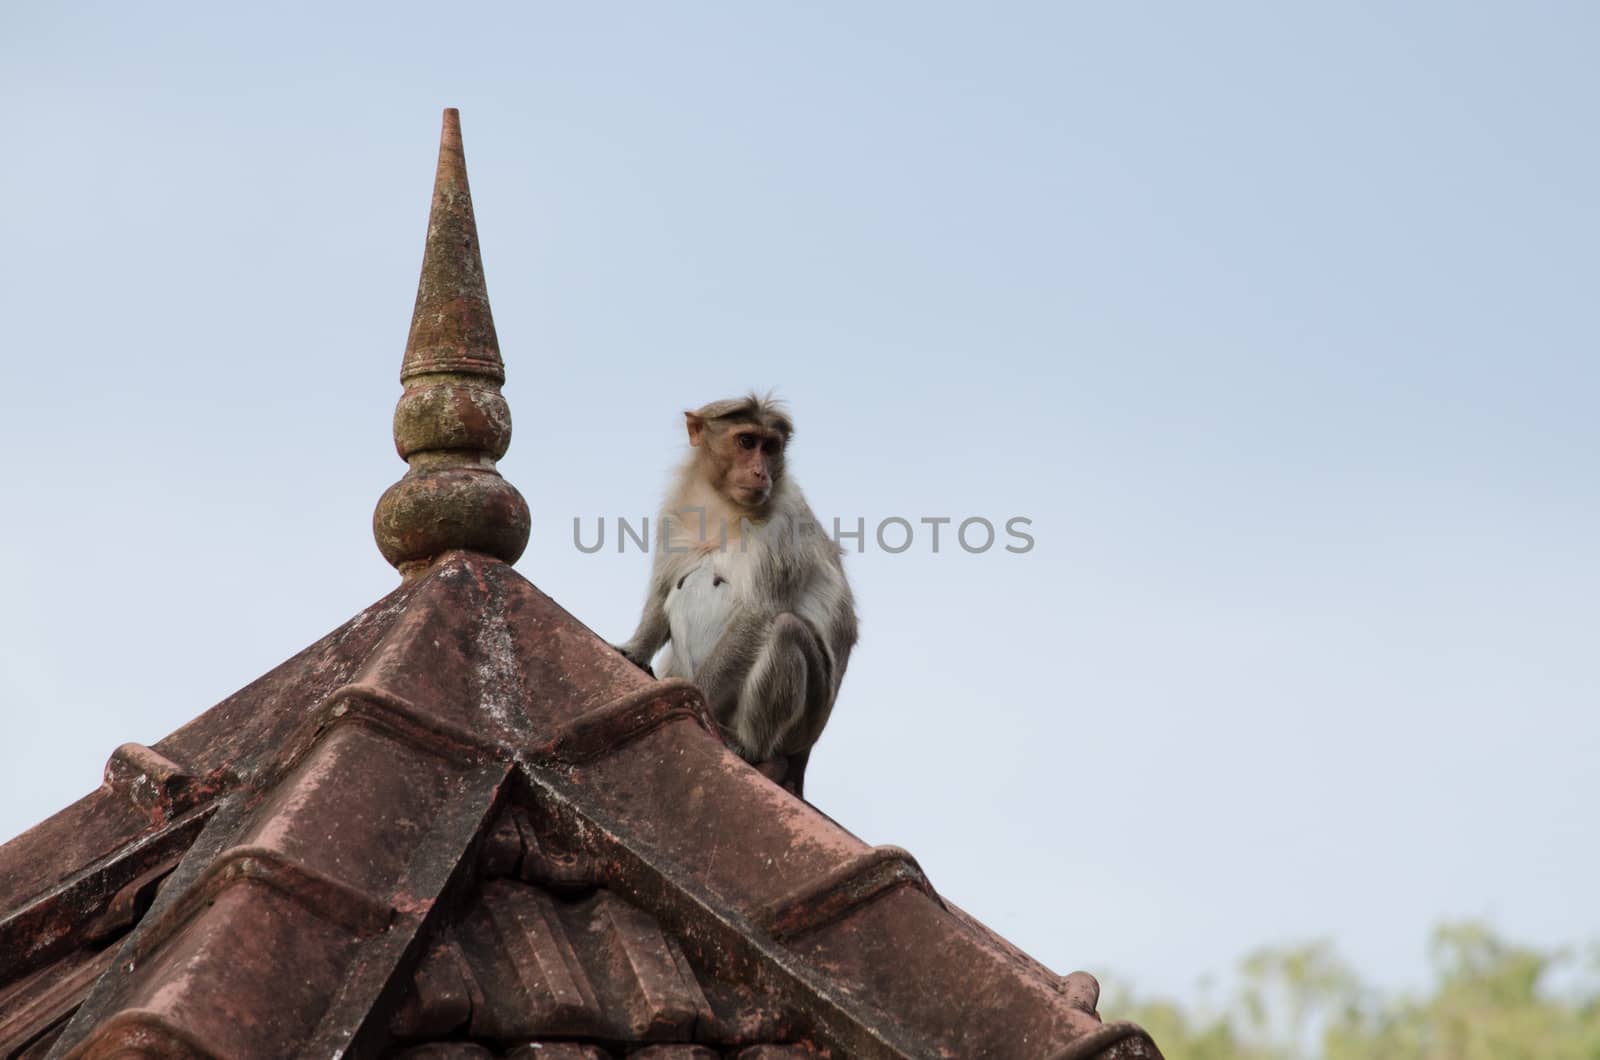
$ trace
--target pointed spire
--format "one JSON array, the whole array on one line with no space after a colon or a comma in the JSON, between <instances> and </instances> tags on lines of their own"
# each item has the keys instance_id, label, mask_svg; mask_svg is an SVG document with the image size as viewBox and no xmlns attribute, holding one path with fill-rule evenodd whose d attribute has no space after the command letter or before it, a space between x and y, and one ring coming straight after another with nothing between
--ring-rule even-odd
<instances>
[{"instance_id":1,"label":"pointed spire","mask_svg":"<svg viewBox=\"0 0 1600 1060\"><path fill-rule=\"evenodd\" d=\"M410 466L405 476L382 495L374 515L374 532L383 556L408 577L426 569L442 552L458 549L482 552L509 563L521 556L530 532L530 513L520 493L500 476L494 464L505 453L511 436L510 411L499 389L505 378L486 288L462 147L458 110L445 110L432 207L414 314L401 372L404 391L396 407L393 430L397 449Z\"/></svg>"},{"instance_id":2,"label":"pointed spire","mask_svg":"<svg viewBox=\"0 0 1600 1060\"><path fill-rule=\"evenodd\" d=\"M503 383L505 376L487 293L462 144L458 109L445 110L427 240L412 323L401 375L402 384L416 375L437 372L461 372Z\"/></svg>"}]
</instances>

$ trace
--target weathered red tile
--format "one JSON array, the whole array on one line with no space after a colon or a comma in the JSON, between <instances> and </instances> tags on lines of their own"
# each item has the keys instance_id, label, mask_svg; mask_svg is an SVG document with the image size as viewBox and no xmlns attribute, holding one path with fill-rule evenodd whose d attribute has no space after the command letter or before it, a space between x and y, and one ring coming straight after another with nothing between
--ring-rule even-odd
<instances>
[{"instance_id":1,"label":"weathered red tile","mask_svg":"<svg viewBox=\"0 0 1600 1060\"><path fill-rule=\"evenodd\" d=\"M293 1054L309 1037L344 976L344 960L355 941L344 928L323 919L271 887L245 877L220 891L209 905L139 966L123 969L128 976L113 1014L68 1054L81 1057L109 1056L149 1033L188 1043L210 1055L237 1057Z\"/></svg>"},{"instance_id":2,"label":"weathered red tile","mask_svg":"<svg viewBox=\"0 0 1600 1060\"><path fill-rule=\"evenodd\" d=\"M506 1060L611 1060L611 1054L597 1046L580 1044L571 1042L548 1041L525 1043L508 1050L505 1055Z\"/></svg>"},{"instance_id":3,"label":"weathered red tile","mask_svg":"<svg viewBox=\"0 0 1600 1060\"><path fill-rule=\"evenodd\" d=\"M628 1060L718 1060L718 1053L714 1050L698 1045L671 1044L649 1046L628 1052Z\"/></svg>"}]
</instances>

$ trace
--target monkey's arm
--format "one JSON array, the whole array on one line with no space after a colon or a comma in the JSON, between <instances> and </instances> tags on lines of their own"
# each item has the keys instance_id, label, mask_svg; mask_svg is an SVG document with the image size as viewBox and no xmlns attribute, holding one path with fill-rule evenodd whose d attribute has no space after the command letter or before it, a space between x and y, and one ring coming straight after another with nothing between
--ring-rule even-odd
<instances>
[{"instance_id":1,"label":"monkey's arm","mask_svg":"<svg viewBox=\"0 0 1600 1060\"><path fill-rule=\"evenodd\" d=\"M647 602L636 631L628 641L617 646L619 652L640 668L654 675L650 662L669 638L670 631L664 609L658 601L653 597Z\"/></svg>"},{"instance_id":2,"label":"monkey's arm","mask_svg":"<svg viewBox=\"0 0 1600 1060\"><path fill-rule=\"evenodd\" d=\"M656 570L653 574L644 607L635 631L628 641L617 646L619 651L634 664L654 676L649 663L670 637L670 627L665 608L665 603L670 580L664 580L662 571Z\"/></svg>"}]
</instances>

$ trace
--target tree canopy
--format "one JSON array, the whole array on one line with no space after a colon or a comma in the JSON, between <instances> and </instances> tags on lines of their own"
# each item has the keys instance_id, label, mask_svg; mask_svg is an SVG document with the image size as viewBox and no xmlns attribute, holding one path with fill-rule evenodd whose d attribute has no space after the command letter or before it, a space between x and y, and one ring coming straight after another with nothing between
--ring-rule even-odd
<instances>
[{"instance_id":1,"label":"tree canopy","mask_svg":"<svg viewBox=\"0 0 1600 1060\"><path fill-rule=\"evenodd\" d=\"M1258 950L1238 963L1238 989L1225 1004L1185 1006L1168 1000L1146 999L1113 984L1100 1008L1107 1018L1130 1018L1143 1024L1170 1060L1600 1060L1600 951L1547 950L1511 943L1480 922L1458 922L1438 926L1428 943L1433 982L1426 996L1386 992L1366 987L1327 941Z\"/></svg>"}]
</instances>

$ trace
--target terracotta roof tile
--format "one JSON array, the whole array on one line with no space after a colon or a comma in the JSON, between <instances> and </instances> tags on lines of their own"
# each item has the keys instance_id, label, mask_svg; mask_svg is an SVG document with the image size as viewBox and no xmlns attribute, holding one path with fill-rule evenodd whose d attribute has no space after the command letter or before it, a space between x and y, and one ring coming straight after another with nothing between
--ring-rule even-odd
<instances>
[{"instance_id":1,"label":"terracotta roof tile","mask_svg":"<svg viewBox=\"0 0 1600 1060\"><path fill-rule=\"evenodd\" d=\"M1069 1004L1057 979L942 902L905 851L870 847L762 777L721 746L688 685L649 682L506 565L464 552L155 747L183 776L233 778L192 785L177 816L115 811L150 800L143 783L118 781L0 851L0 866L53 846L93 808L114 823L84 872L58 858L56 879L34 879L37 893L14 903L2 925L23 940L1 1027L14 1052L81 998L82 1006L53 1049L56 1055L98 1056L138 1042L226 1057L370 1046L420 1033L463 1033L492 1044L583 1036L610 1045L663 1038L740 1048L787 1037L853 1056L1042 1056L1072 1041L1143 1041ZM131 926L109 965L94 947Z\"/></svg>"}]
</instances>

